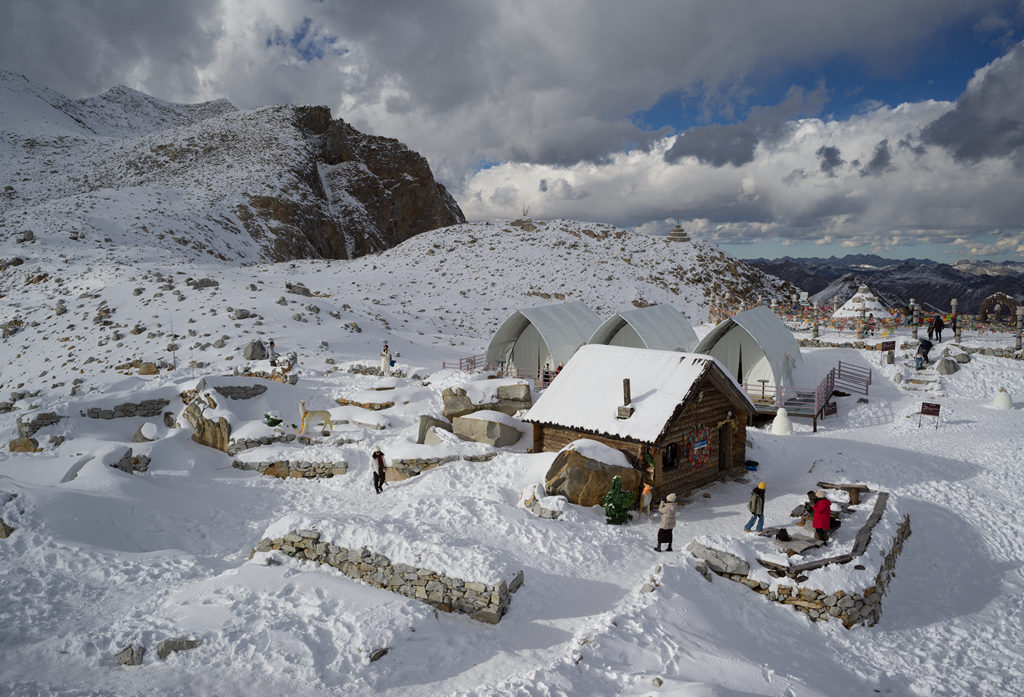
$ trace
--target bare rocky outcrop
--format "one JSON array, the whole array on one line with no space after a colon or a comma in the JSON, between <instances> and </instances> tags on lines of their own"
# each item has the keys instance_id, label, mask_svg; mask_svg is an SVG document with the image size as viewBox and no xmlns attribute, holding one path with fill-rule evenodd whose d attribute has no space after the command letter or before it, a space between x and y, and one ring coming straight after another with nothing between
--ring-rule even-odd
<instances>
[{"instance_id":1,"label":"bare rocky outcrop","mask_svg":"<svg viewBox=\"0 0 1024 697\"><path fill-rule=\"evenodd\" d=\"M511 426L497 421L472 416L454 417L452 424L454 434L466 440L488 444L497 447L505 447L513 445L521 438L522 432Z\"/></svg>"},{"instance_id":2,"label":"bare rocky outcrop","mask_svg":"<svg viewBox=\"0 0 1024 697\"><path fill-rule=\"evenodd\" d=\"M616 476L621 477L623 491L639 492L641 481L641 472L634 469L611 465L588 458L572 449L564 450L557 455L545 477L545 489L549 495L563 495L569 502L586 507L599 505L611 486L612 479Z\"/></svg>"},{"instance_id":3,"label":"bare rocky outcrop","mask_svg":"<svg viewBox=\"0 0 1024 697\"><path fill-rule=\"evenodd\" d=\"M195 442L227 453L230 441L231 428L230 424L224 417L220 417L216 422L208 419L203 415L201 403L197 398L188 404L183 413L184 417L192 427L194 431L192 438Z\"/></svg>"}]
</instances>

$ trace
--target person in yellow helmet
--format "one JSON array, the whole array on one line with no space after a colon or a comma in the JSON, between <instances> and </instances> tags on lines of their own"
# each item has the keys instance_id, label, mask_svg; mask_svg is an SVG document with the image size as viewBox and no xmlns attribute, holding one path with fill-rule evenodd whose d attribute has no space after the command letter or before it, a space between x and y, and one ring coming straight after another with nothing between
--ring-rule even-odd
<instances>
[{"instance_id":1,"label":"person in yellow helmet","mask_svg":"<svg viewBox=\"0 0 1024 697\"><path fill-rule=\"evenodd\" d=\"M748 509L752 514L750 519L743 529L747 532L751 532L756 521L756 532L762 532L764 521L764 502L766 486L764 482L760 482L752 491L748 504Z\"/></svg>"}]
</instances>

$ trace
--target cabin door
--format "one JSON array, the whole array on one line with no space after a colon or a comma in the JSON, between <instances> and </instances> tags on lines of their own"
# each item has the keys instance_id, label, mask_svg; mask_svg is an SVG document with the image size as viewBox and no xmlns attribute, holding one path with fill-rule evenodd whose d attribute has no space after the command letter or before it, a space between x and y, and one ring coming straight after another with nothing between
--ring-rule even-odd
<instances>
[{"instance_id":1,"label":"cabin door","mask_svg":"<svg viewBox=\"0 0 1024 697\"><path fill-rule=\"evenodd\" d=\"M725 472L730 468L731 458L731 429L730 424L726 423L719 427L718 432L718 468L719 472Z\"/></svg>"}]
</instances>

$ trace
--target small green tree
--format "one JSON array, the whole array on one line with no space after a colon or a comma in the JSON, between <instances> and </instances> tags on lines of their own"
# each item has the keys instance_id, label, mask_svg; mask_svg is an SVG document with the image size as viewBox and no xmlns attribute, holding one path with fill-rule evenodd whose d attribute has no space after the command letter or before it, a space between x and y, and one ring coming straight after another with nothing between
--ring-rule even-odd
<instances>
[{"instance_id":1,"label":"small green tree","mask_svg":"<svg viewBox=\"0 0 1024 697\"><path fill-rule=\"evenodd\" d=\"M611 525L623 525L633 518L629 511L635 501L636 493L622 490L621 477L615 476L612 481L608 492L602 500L601 504L605 510L607 523Z\"/></svg>"}]
</instances>

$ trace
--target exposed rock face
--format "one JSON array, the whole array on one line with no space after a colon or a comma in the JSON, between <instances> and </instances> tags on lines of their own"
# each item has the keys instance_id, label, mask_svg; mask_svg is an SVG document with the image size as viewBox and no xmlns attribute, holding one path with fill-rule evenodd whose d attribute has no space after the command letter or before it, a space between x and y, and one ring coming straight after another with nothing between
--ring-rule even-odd
<instances>
[{"instance_id":1,"label":"exposed rock face","mask_svg":"<svg viewBox=\"0 0 1024 697\"><path fill-rule=\"evenodd\" d=\"M424 444L426 436L432 427L437 427L451 432L453 428L451 423L438 419L428 415L421 415L419 425L417 439L417 444Z\"/></svg>"},{"instance_id":2,"label":"exposed rock face","mask_svg":"<svg viewBox=\"0 0 1024 697\"><path fill-rule=\"evenodd\" d=\"M949 358L943 358L937 362L935 368L936 372L941 375L949 375L959 371L960 367L957 361Z\"/></svg>"},{"instance_id":3,"label":"exposed rock face","mask_svg":"<svg viewBox=\"0 0 1024 697\"><path fill-rule=\"evenodd\" d=\"M319 150L314 167L309 173L314 191L321 187L333 218L330 227L331 239L325 241L333 251L339 242L346 243L348 254L322 254L327 257L356 256L394 246L420 232L465 222L461 209L443 186L435 181L426 159L394 139L362 134L341 119L331 120L330 110L325 107L297 107L296 124L303 133L318 140ZM343 226L337 226L338 218L342 218Z\"/></svg>"},{"instance_id":4,"label":"exposed rock face","mask_svg":"<svg viewBox=\"0 0 1024 697\"><path fill-rule=\"evenodd\" d=\"M254 340L247 345L243 350L243 358L246 360L264 360L267 356L266 348L262 342L258 340Z\"/></svg>"},{"instance_id":5,"label":"exposed rock face","mask_svg":"<svg viewBox=\"0 0 1024 697\"><path fill-rule=\"evenodd\" d=\"M565 450L556 457L545 477L545 489L549 495L563 495L571 503L587 507L599 505L609 490L613 478L618 475L622 480L622 490L627 491L639 492L641 481L641 471L607 464L587 458L574 450Z\"/></svg>"},{"instance_id":6,"label":"exposed rock face","mask_svg":"<svg viewBox=\"0 0 1024 697\"><path fill-rule=\"evenodd\" d=\"M194 399L184 410L183 415L195 431L192 438L195 442L227 453L230 440L231 428L230 424L224 417L220 417L217 422L207 419L203 416L199 401Z\"/></svg>"}]
</instances>

